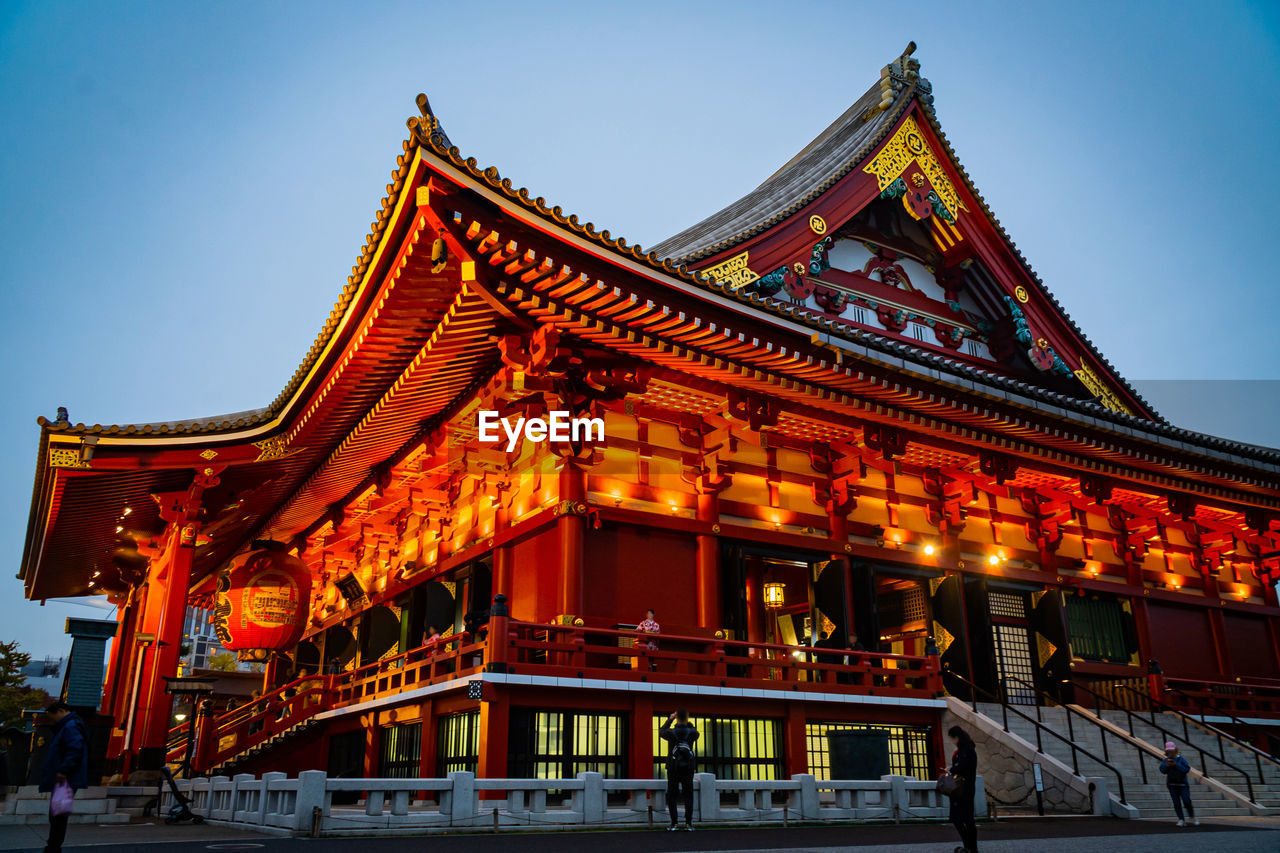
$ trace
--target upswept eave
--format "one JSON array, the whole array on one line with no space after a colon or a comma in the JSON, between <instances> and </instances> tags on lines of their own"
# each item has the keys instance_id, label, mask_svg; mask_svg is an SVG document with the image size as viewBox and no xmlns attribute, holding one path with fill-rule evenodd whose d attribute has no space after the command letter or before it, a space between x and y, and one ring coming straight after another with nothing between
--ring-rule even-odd
<instances>
[{"instance_id":1,"label":"upswept eave","mask_svg":"<svg viewBox=\"0 0 1280 853\"><path fill-rule=\"evenodd\" d=\"M1173 441L1209 457L1232 454L1273 469L1280 461L1280 451L1205 435L1141 417L1114 412L1092 401L1071 397L870 333L731 287L676 260L613 235L514 184L494 167L483 168L460 152L443 133L424 96L418 99L422 116L409 119L409 134L364 246L323 328L286 386L269 406L219 417L140 424L90 426L40 418L41 436L23 566L24 575L37 556L47 519L48 499L63 473L48 466L49 445L62 439L70 443L92 436L110 438L113 444L145 450L183 438L187 448L270 437L289 427L295 406L327 371L333 350L352 327L347 322L368 282L386 260L379 257L407 188L406 181L426 182L416 165L469 178L515 212L521 209L557 231L604 250L602 257L633 263L632 270L651 270L656 284L688 291L691 285L706 298L724 303L768 322L781 322L812 329L814 340L839 339L881 361L900 361L905 369L943 373L968 379L980 395L992 387L1061 409L1064 413L1141 439ZM920 78L873 105L876 132L859 146L859 157L846 163L842 176L864 161L913 104L917 104L970 193L1037 286L1104 367L1140 402L1140 397L1097 352L1035 274L977 192L936 120L926 82ZM805 202L778 216L779 220L795 213ZM279 504L260 516L265 519L280 508ZM827 187L840 178L826 175ZM884 79L863 98L884 86Z\"/></svg>"}]
</instances>

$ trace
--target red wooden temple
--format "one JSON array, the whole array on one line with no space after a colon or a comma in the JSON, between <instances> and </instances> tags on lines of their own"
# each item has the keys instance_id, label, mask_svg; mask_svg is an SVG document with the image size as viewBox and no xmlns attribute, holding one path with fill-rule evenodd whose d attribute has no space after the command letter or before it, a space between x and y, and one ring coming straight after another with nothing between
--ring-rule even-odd
<instances>
[{"instance_id":1,"label":"red wooden temple","mask_svg":"<svg viewBox=\"0 0 1280 853\"><path fill-rule=\"evenodd\" d=\"M937 765L946 668L1013 702L1084 687L1212 703L1254 723L1280 718L1280 617L1274 585L1280 541L1280 452L1181 430L1161 419L1077 328L996 221L940 129L931 90L909 48L828 129L745 197L647 251L568 213L458 152L422 95L374 223L330 317L286 388L266 408L213 419L107 426L41 419L37 474L21 574L29 599L106 594L119 610L100 713L112 719L111 757L148 770L177 755L164 677L175 674L187 608L213 606L220 570L260 539L283 544L311 573L301 639L269 656L263 700L198 720L196 770L328 770L331 775L428 776L469 768L486 777L653 774L656 720L683 705L702 723L705 767L724 777L763 778L827 770L823 735L833 727L890 726L895 772L926 776ZM482 412L512 420L561 412L603 420L602 440L482 442ZM661 632L635 633L651 607Z\"/></svg>"}]
</instances>

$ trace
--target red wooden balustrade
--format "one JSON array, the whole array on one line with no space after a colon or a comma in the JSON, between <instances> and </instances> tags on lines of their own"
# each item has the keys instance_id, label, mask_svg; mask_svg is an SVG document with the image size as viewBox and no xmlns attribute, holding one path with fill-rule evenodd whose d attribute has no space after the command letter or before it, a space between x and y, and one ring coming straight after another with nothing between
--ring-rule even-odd
<instances>
[{"instance_id":1,"label":"red wooden balustrade","mask_svg":"<svg viewBox=\"0 0 1280 853\"><path fill-rule=\"evenodd\" d=\"M1280 717L1280 681L1269 679L1240 680L1229 682L1207 681L1165 676L1164 681L1171 689L1160 698L1167 704L1194 716L1203 712L1194 702L1187 702L1179 694L1191 697L1204 705L1235 715Z\"/></svg>"},{"instance_id":2,"label":"red wooden balustrade","mask_svg":"<svg viewBox=\"0 0 1280 853\"><path fill-rule=\"evenodd\" d=\"M199 733L194 771L202 772L295 727L320 712L472 675L483 670L560 677L792 691L863 694L897 697L932 698L943 691L937 658L827 649L576 626L527 623L494 616L488 625L488 638L462 634L439 639L412 650L338 674L305 676L245 705L212 718L212 731ZM168 761L181 762L189 732L186 723L171 730Z\"/></svg>"}]
</instances>

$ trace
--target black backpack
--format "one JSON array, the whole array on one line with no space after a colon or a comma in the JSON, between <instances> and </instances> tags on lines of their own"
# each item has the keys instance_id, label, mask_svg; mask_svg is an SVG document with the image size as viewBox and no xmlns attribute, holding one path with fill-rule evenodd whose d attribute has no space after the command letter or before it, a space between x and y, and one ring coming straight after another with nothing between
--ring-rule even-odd
<instances>
[{"instance_id":1,"label":"black backpack","mask_svg":"<svg viewBox=\"0 0 1280 853\"><path fill-rule=\"evenodd\" d=\"M691 744L685 741L679 741L673 745L669 758L669 768L681 772L692 772L696 766L696 761Z\"/></svg>"}]
</instances>

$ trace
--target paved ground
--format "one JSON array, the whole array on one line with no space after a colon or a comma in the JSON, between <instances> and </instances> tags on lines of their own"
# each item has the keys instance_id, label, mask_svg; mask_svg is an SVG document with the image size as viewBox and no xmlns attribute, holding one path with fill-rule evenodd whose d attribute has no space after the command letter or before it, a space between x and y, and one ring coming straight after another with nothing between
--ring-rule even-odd
<instances>
[{"instance_id":1,"label":"paved ground","mask_svg":"<svg viewBox=\"0 0 1280 853\"><path fill-rule=\"evenodd\" d=\"M692 851L734 851L738 853L839 853L843 851L892 849L895 853L938 853L951 850L958 844L949 827L936 825L872 826L827 826L792 828L704 829L691 834L636 830L616 832L466 834L413 837L309 840L269 837L208 826L199 827L137 824L122 826L71 826L66 847L105 853L139 853L139 848L186 853L208 850L260 850L264 853L350 853L355 843L362 853L398 853L416 850L449 853L507 853L517 847L521 853L555 853L594 847L613 853L688 853ZM1280 818L1219 818L1199 828L1179 829L1166 821L1127 821L1069 817L1012 819L981 825L979 836L983 853L1020 853L1027 850L1070 853L1206 853L1238 853L1280 849ZM0 827L0 850L42 850L45 826Z\"/></svg>"}]
</instances>

